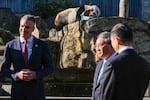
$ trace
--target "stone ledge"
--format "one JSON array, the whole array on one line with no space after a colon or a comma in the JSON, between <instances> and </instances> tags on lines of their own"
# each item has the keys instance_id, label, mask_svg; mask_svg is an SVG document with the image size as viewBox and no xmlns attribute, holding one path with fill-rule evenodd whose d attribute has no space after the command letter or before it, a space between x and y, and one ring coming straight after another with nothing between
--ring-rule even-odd
<instances>
[{"instance_id":1,"label":"stone ledge","mask_svg":"<svg viewBox=\"0 0 150 100\"><path fill-rule=\"evenodd\" d=\"M46 100L91 100L91 97L58 97L46 96ZM0 100L10 100L10 96L0 96ZM150 100L150 97L144 97L143 100Z\"/></svg>"},{"instance_id":2,"label":"stone ledge","mask_svg":"<svg viewBox=\"0 0 150 100\"><path fill-rule=\"evenodd\" d=\"M91 96L92 92L92 84L90 83L45 83L45 94L48 96L56 96L54 95L61 96L75 96L75 97L79 96L80 98L80 96L84 97L84 96L88 97L86 96ZM1 84L0 92L0 96L9 96L11 92L11 85L9 84L3 84L2 86ZM51 91L53 92L48 92ZM79 90L81 91L78 91Z\"/></svg>"},{"instance_id":3,"label":"stone ledge","mask_svg":"<svg viewBox=\"0 0 150 100\"><path fill-rule=\"evenodd\" d=\"M46 95L53 96L57 95L58 96L76 96L74 97L78 96L80 97L80 96L84 97L84 96L88 97L86 96L91 96L92 92L92 84L90 83L47 83L45 84L46 88L46 91L45 89ZM48 92L51 91L53 92Z\"/></svg>"},{"instance_id":4,"label":"stone ledge","mask_svg":"<svg viewBox=\"0 0 150 100\"><path fill-rule=\"evenodd\" d=\"M92 93L92 83L68 83L70 82L66 83L61 82L63 83L50 82L52 83L45 83L45 93L46 95L52 97L50 96L66 97L90 97ZM0 92L0 96L9 96L10 94L11 85L9 84L3 84L2 86L1 84ZM149 96L150 92L149 94L150 90L149 92L148 88L145 94L145 97L149 97L150 99L150 94ZM53 92L50 92L51 91Z\"/></svg>"}]
</instances>

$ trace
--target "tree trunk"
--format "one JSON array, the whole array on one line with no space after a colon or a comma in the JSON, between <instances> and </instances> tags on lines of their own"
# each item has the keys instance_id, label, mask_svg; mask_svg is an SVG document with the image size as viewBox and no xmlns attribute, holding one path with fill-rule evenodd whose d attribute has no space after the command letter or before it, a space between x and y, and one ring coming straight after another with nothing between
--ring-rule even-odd
<instances>
[{"instance_id":1,"label":"tree trunk","mask_svg":"<svg viewBox=\"0 0 150 100\"><path fill-rule=\"evenodd\" d=\"M119 17L123 17L126 18L128 17L129 7L129 0L120 0L119 9Z\"/></svg>"}]
</instances>

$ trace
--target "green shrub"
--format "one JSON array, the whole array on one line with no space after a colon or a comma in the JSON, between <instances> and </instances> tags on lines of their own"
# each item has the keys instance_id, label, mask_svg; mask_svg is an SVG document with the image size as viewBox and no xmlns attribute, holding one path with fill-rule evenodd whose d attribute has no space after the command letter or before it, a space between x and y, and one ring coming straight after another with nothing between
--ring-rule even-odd
<instances>
[{"instance_id":1,"label":"green shrub","mask_svg":"<svg viewBox=\"0 0 150 100\"><path fill-rule=\"evenodd\" d=\"M4 45L3 39L0 37L0 45Z\"/></svg>"},{"instance_id":2,"label":"green shrub","mask_svg":"<svg viewBox=\"0 0 150 100\"><path fill-rule=\"evenodd\" d=\"M67 0L60 0L62 1L57 0L53 0L49 3L42 3L40 2L36 4L34 8L31 12L32 14L40 16L44 19L46 19L50 17L51 16L56 16L57 13L63 10L71 7L76 7L80 5L74 4L72 3Z\"/></svg>"}]
</instances>

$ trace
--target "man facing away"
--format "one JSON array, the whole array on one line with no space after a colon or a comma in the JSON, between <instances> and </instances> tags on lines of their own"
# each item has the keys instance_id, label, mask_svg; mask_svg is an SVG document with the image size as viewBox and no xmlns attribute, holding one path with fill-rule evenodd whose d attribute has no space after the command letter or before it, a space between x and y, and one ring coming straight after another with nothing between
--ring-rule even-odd
<instances>
[{"instance_id":1,"label":"man facing away","mask_svg":"<svg viewBox=\"0 0 150 100\"><path fill-rule=\"evenodd\" d=\"M120 23L114 26L111 31L111 42L112 46L114 49L118 54L114 59L108 60L113 68L114 72L114 78L112 91L112 95L111 95L109 100L142 100L148 85L150 77L150 68L148 62L143 58L136 53L132 45L133 38L133 34L131 29L127 25Z\"/></svg>"},{"instance_id":2,"label":"man facing away","mask_svg":"<svg viewBox=\"0 0 150 100\"><path fill-rule=\"evenodd\" d=\"M110 33L108 32L103 32L99 34L96 41L95 46L96 53L99 59L99 61L96 67L94 76L93 87L92 96L92 100L105 100L105 98L107 98L111 93L110 88L111 90L111 86L112 74L113 74L111 66L106 66L107 62L108 64L107 60L113 58L115 55L114 51L111 45L110 37Z\"/></svg>"},{"instance_id":3,"label":"man facing away","mask_svg":"<svg viewBox=\"0 0 150 100\"><path fill-rule=\"evenodd\" d=\"M38 39L33 36L32 33L34 31L35 27L35 21L34 16L30 15L25 15L21 18L20 23L19 31L21 36L11 41L6 44L6 48L4 52L4 54L1 71L2 73L3 74L12 79L11 98L11 100L45 100L44 89L43 77L44 77L53 71L53 68L50 53L48 47L48 46L45 42ZM13 68L12 70L11 66L12 64Z\"/></svg>"}]
</instances>

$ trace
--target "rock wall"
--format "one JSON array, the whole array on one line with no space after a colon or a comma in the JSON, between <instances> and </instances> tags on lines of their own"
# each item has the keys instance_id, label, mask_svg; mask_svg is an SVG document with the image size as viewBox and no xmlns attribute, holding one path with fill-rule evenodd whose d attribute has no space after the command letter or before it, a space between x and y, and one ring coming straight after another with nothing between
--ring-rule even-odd
<instances>
[{"instance_id":1,"label":"rock wall","mask_svg":"<svg viewBox=\"0 0 150 100\"><path fill-rule=\"evenodd\" d=\"M5 45L8 41L9 41L15 38L14 36L10 31L2 29L1 27L0 30L0 36L2 39ZM1 55L1 54L0 53L0 55Z\"/></svg>"},{"instance_id":2,"label":"rock wall","mask_svg":"<svg viewBox=\"0 0 150 100\"><path fill-rule=\"evenodd\" d=\"M12 12L11 9L7 8L0 8L0 27L6 30L8 30L14 33L16 33L18 31L18 27L17 27L19 23L19 19L16 15L15 17L15 13Z\"/></svg>"},{"instance_id":3,"label":"rock wall","mask_svg":"<svg viewBox=\"0 0 150 100\"><path fill-rule=\"evenodd\" d=\"M56 55L58 59L56 63L58 68L67 68L74 67L86 69L90 68L91 69L95 68L97 58L95 55L94 45L97 35L101 32L106 31L110 31L115 24L119 23L123 23L127 24L132 28L134 36L134 47L137 52L142 56L145 57L150 63L150 26L147 22L140 20L131 18L123 19L125 18L114 17L110 17L104 18L103 17L96 19L92 19L88 21L75 22L75 23L66 26L60 31L50 30L49 35L49 40L58 43L57 48L59 45L59 49L57 52L57 56L54 52L52 56Z\"/></svg>"},{"instance_id":4,"label":"rock wall","mask_svg":"<svg viewBox=\"0 0 150 100\"><path fill-rule=\"evenodd\" d=\"M36 37L43 38L49 37L48 36L48 27L45 21L39 16L35 16L36 22L36 28L34 32L32 33L34 33ZM37 37L37 35L38 35L38 36Z\"/></svg>"}]
</instances>

